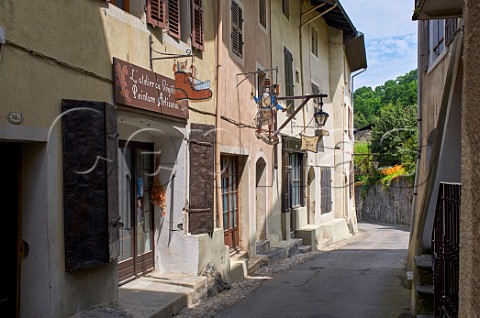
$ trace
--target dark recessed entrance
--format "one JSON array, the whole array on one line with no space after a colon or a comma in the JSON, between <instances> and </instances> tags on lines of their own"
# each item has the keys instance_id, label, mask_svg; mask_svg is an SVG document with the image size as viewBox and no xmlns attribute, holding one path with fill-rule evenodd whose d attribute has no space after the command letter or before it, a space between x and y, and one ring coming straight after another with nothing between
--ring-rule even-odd
<instances>
[{"instance_id":1,"label":"dark recessed entrance","mask_svg":"<svg viewBox=\"0 0 480 318\"><path fill-rule=\"evenodd\" d=\"M119 274L119 282L124 282L129 279L147 272L154 268L154 252L153 207L150 200L150 191L154 168L153 144L129 141L128 143L120 140L118 152L119 192L120 237Z\"/></svg>"},{"instance_id":2,"label":"dark recessed entrance","mask_svg":"<svg viewBox=\"0 0 480 318\"><path fill-rule=\"evenodd\" d=\"M2 211L2 217L6 230L0 231L0 255L2 255L2 261L0 267L0 317L18 317L20 274L21 243L20 212L21 166L21 144L17 143L0 143L0 146L2 154L1 158L2 176L4 183L1 193Z\"/></svg>"}]
</instances>

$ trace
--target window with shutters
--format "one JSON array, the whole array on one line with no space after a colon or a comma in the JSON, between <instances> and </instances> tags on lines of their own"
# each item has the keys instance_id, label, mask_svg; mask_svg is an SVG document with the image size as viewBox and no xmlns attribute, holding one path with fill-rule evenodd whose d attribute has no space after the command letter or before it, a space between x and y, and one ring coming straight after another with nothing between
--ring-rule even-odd
<instances>
[{"instance_id":1,"label":"window with shutters","mask_svg":"<svg viewBox=\"0 0 480 318\"><path fill-rule=\"evenodd\" d=\"M193 0L192 3L192 46L197 49L202 50L204 49L204 27L203 4L203 0Z\"/></svg>"},{"instance_id":2,"label":"window with shutters","mask_svg":"<svg viewBox=\"0 0 480 318\"><path fill-rule=\"evenodd\" d=\"M286 48L284 48L284 61L285 83L285 95L288 96L293 96L294 94L294 90L293 67L293 57L291 52ZM286 104L287 108L287 111L290 113L294 111L293 107L294 105L293 100L287 100Z\"/></svg>"},{"instance_id":3,"label":"window with shutters","mask_svg":"<svg viewBox=\"0 0 480 318\"><path fill-rule=\"evenodd\" d=\"M193 48L200 50L204 50L204 25L203 4L203 0L192 0L188 1L172 0L147 0L147 22L154 26L166 29L169 35L184 42L191 42Z\"/></svg>"},{"instance_id":4,"label":"window with shutters","mask_svg":"<svg viewBox=\"0 0 480 318\"><path fill-rule=\"evenodd\" d=\"M332 202L331 191L332 185L331 172L331 168L321 168L321 214L328 213L332 211Z\"/></svg>"},{"instance_id":5,"label":"window with shutters","mask_svg":"<svg viewBox=\"0 0 480 318\"><path fill-rule=\"evenodd\" d=\"M116 6L127 12L131 11L130 10L130 5L129 0L110 0L110 4L111 3Z\"/></svg>"},{"instance_id":6,"label":"window with shutters","mask_svg":"<svg viewBox=\"0 0 480 318\"><path fill-rule=\"evenodd\" d=\"M315 27L312 27L311 32L311 52L316 56L318 56L318 32Z\"/></svg>"},{"instance_id":7,"label":"window with shutters","mask_svg":"<svg viewBox=\"0 0 480 318\"><path fill-rule=\"evenodd\" d=\"M147 22L155 26L157 26L161 28L165 28L166 26L166 19L167 17L165 4L166 0L151 0L147 1Z\"/></svg>"},{"instance_id":8,"label":"window with shutters","mask_svg":"<svg viewBox=\"0 0 480 318\"><path fill-rule=\"evenodd\" d=\"M175 38L180 39L181 35L180 20L180 0L167 0L167 5L168 3L167 10L167 30L169 35Z\"/></svg>"},{"instance_id":9,"label":"window with shutters","mask_svg":"<svg viewBox=\"0 0 480 318\"><path fill-rule=\"evenodd\" d=\"M259 5L259 22L265 29L267 25L267 20L266 1L268 0L260 0L258 1Z\"/></svg>"},{"instance_id":10,"label":"window with shutters","mask_svg":"<svg viewBox=\"0 0 480 318\"><path fill-rule=\"evenodd\" d=\"M231 4L231 44L232 52L243 59L243 10L236 1L232 1Z\"/></svg>"},{"instance_id":11,"label":"window with shutters","mask_svg":"<svg viewBox=\"0 0 480 318\"><path fill-rule=\"evenodd\" d=\"M288 18L289 18L290 14L289 5L289 1L291 0L282 0L282 10L284 15Z\"/></svg>"}]
</instances>

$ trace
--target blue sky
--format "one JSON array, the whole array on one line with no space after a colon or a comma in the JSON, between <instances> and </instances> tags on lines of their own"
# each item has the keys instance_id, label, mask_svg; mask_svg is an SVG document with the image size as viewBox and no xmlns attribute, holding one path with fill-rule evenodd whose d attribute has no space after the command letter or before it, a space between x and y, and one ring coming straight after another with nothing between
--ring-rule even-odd
<instances>
[{"instance_id":1,"label":"blue sky","mask_svg":"<svg viewBox=\"0 0 480 318\"><path fill-rule=\"evenodd\" d=\"M341 0L341 3L358 31L363 32L365 36L367 59L368 66L366 71L354 78L354 89L364 86L369 86L374 87L383 84L386 80L393 79L410 71L417 67L417 23L411 20L414 7L414 0Z\"/></svg>"}]
</instances>

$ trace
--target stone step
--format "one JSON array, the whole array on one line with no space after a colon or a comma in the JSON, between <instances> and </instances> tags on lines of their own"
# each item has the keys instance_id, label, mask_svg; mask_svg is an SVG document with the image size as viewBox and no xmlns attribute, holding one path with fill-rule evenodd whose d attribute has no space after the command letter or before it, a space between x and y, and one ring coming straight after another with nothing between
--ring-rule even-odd
<instances>
[{"instance_id":1,"label":"stone step","mask_svg":"<svg viewBox=\"0 0 480 318\"><path fill-rule=\"evenodd\" d=\"M308 253L312 251L312 246L310 245L302 245L300 246L299 247L299 253Z\"/></svg>"},{"instance_id":2,"label":"stone step","mask_svg":"<svg viewBox=\"0 0 480 318\"><path fill-rule=\"evenodd\" d=\"M432 260L431 255L425 254L423 255L419 255L414 257L414 259L416 270L416 280L419 284L420 285L433 285L433 275Z\"/></svg>"},{"instance_id":3,"label":"stone step","mask_svg":"<svg viewBox=\"0 0 480 318\"><path fill-rule=\"evenodd\" d=\"M434 314L434 295L433 286L431 285L421 285L417 284L415 285L416 299L416 305L417 313L420 314Z\"/></svg>"},{"instance_id":4,"label":"stone step","mask_svg":"<svg viewBox=\"0 0 480 318\"><path fill-rule=\"evenodd\" d=\"M321 247L326 247L332 245L333 243L333 239L330 237L331 238L325 237L323 239L323 246Z\"/></svg>"},{"instance_id":5,"label":"stone step","mask_svg":"<svg viewBox=\"0 0 480 318\"><path fill-rule=\"evenodd\" d=\"M273 247L268 250L258 254L259 255L265 256L267 257L269 261L274 261L286 258L287 254L287 252L285 249L278 247Z\"/></svg>"},{"instance_id":6,"label":"stone step","mask_svg":"<svg viewBox=\"0 0 480 318\"><path fill-rule=\"evenodd\" d=\"M256 254L262 253L270 248L270 244L269 240L259 240L257 241L256 242Z\"/></svg>"},{"instance_id":7,"label":"stone step","mask_svg":"<svg viewBox=\"0 0 480 318\"><path fill-rule=\"evenodd\" d=\"M263 255L261 256L256 255L258 256L249 259L247 263L248 270L248 274L251 274L258 270L260 268L268 265L268 257Z\"/></svg>"},{"instance_id":8,"label":"stone step","mask_svg":"<svg viewBox=\"0 0 480 318\"><path fill-rule=\"evenodd\" d=\"M433 272L432 256L428 254L424 254L422 255L418 255L414 257L415 264L418 269L428 270Z\"/></svg>"},{"instance_id":9,"label":"stone step","mask_svg":"<svg viewBox=\"0 0 480 318\"><path fill-rule=\"evenodd\" d=\"M231 258L230 267L230 271L228 272L228 276L226 279L228 283L236 282L241 281L244 279L248 272L247 267L248 269L247 264L248 260L245 258L241 259L237 259L233 260Z\"/></svg>"}]
</instances>

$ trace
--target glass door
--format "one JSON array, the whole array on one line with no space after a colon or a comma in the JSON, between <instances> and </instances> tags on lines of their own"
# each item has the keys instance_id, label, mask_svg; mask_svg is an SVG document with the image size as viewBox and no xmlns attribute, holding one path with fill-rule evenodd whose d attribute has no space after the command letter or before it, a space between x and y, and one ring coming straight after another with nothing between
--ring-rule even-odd
<instances>
[{"instance_id":1,"label":"glass door","mask_svg":"<svg viewBox=\"0 0 480 318\"><path fill-rule=\"evenodd\" d=\"M150 189L153 170L153 144L134 142L131 141L127 143L120 141L118 152L119 196L120 234L119 277L119 281L121 282L146 272L153 268L154 264L153 249L153 208L150 202Z\"/></svg>"},{"instance_id":2,"label":"glass door","mask_svg":"<svg viewBox=\"0 0 480 318\"><path fill-rule=\"evenodd\" d=\"M224 236L225 244L229 246L231 250L237 249L239 246L239 240L238 213L239 209L238 204L238 161L237 157L222 157L221 162L222 173L221 178L223 214Z\"/></svg>"}]
</instances>

